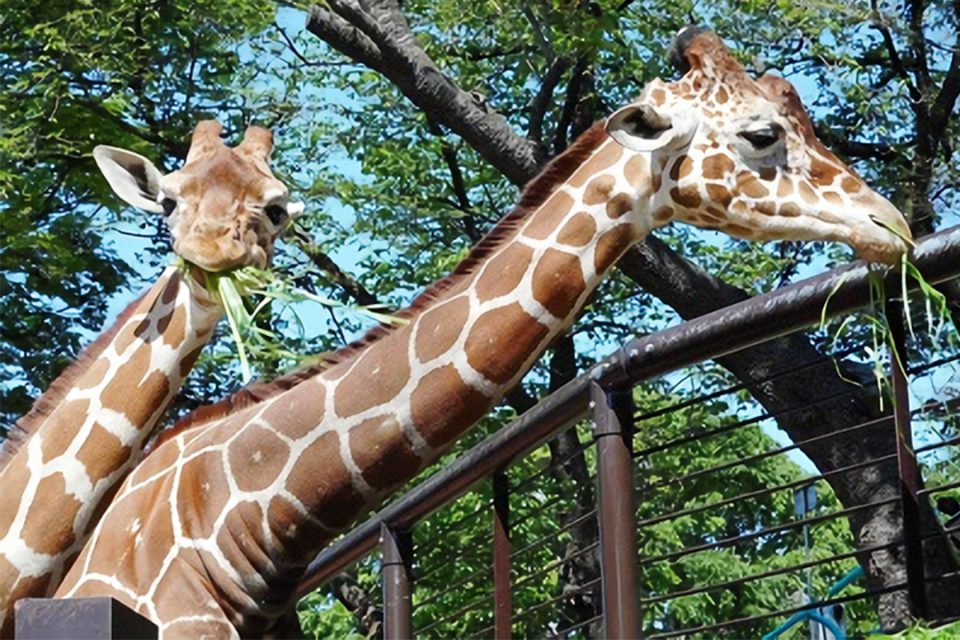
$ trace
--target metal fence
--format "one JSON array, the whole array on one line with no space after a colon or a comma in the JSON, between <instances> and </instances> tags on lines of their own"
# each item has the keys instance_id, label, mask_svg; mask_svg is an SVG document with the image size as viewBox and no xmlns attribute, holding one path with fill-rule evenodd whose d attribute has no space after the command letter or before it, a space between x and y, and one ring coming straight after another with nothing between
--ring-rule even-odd
<instances>
[{"instance_id":1,"label":"metal fence","mask_svg":"<svg viewBox=\"0 0 960 640\"><path fill-rule=\"evenodd\" d=\"M858 263L769 293L658 333L637 338L354 529L316 558L300 591L305 594L358 560L378 564L382 574L385 633L388 638L413 637L807 637L811 623L824 639L865 633L881 626L880 609L906 607L911 615L931 619L944 609L927 595L958 593L938 586L957 578L956 548L960 458L960 379L957 343L926 343L903 326L900 300L885 301L891 335L906 371L894 362L877 388L871 378L843 386L842 392L792 404L788 398L758 401L768 387L780 383L814 391L818 377L840 375L836 362L876 361L876 353L863 354L862 341L848 340L843 350L801 362L784 362L744 384L711 362L816 325L826 304L831 316L846 316L869 302L868 268ZM930 283L939 283L960 275L960 227L925 238L912 259ZM848 411L857 403L878 403L885 397L886 411L830 429L809 422L812 416ZM862 569L882 557L904 558L905 575L862 575ZM851 481L885 488L863 499L837 494ZM867 534L871 513L895 528ZM867 442L878 443L851 462L843 455ZM889 275L888 291L900 291L899 275ZM461 515L455 520L435 517L449 508ZM814 468L806 453L831 462Z\"/></svg>"}]
</instances>

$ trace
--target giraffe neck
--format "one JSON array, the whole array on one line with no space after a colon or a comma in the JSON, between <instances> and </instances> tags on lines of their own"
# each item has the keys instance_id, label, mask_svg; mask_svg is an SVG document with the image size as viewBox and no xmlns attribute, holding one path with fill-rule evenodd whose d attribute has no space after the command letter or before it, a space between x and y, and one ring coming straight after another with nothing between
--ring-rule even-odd
<instances>
[{"instance_id":1,"label":"giraffe neck","mask_svg":"<svg viewBox=\"0 0 960 640\"><path fill-rule=\"evenodd\" d=\"M122 314L117 322L82 358L79 365L59 382L55 400L47 399L38 419L0 473L0 580L0 634L7 634L12 603L22 596L42 596L56 586L66 565L79 551L95 521L90 517L103 509L129 468L139 459L142 446L190 370L203 345L209 340L222 310L191 277L172 266L164 271L158 281Z\"/></svg>"},{"instance_id":2,"label":"giraffe neck","mask_svg":"<svg viewBox=\"0 0 960 640\"><path fill-rule=\"evenodd\" d=\"M285 607L296 586L296 575L329 540L392 489L416 475L484 415L527 370L555 336L568 325L601 278L629 246L648 232L648 197L635 198L650 181L649 157L626 152L603 134L546 198L507 230L493 230L502 237L469 272L453 279L427 308L413 315L409 324L393 330L330 369L264 401L179 435L156 451L133 473L57 595L120 594L173 635L197 612L185 604L188 599L204 600L198 593L208 588L229 622L243 634L262 634ZM137 558L143 579L121 590L106 587L102 575L130 575L128 555ZM162 514L163 525L148 530L123 527L125 523L160 522L153 514ZM154 553L138 552L137 538L154 539ZM202 570L212 584L199 586L190 573ZM151 598L130 599L130 594L149 594Z\"/></svg>"}]
</instances>

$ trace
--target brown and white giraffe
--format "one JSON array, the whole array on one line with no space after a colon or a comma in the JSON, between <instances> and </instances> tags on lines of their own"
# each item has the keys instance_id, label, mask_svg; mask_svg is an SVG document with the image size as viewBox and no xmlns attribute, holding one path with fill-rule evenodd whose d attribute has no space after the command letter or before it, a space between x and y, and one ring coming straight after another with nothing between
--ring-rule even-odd
<instances>
[{"instance_id":1,"label":"brown and white giraffe","mask_svg":"<svg viewBox=\"0 0 960 640\"><path fill-rule=\"evenodd\" d=\"M0 636L12 634L12 606L18 598L52 593L131 465L139 460L142 447L182 383L224 311L205 289L204 273L248 265L264 268L270 263L275 240L288 223L290 209L297 213L301 205L287 205L287 188L272 176L267 163L272 144L270 132L257 127L248 128L243 142L234 150L221 144L219 123L208 121L196 127L185 166L165 177L143 156L103 145L94 150L94 159L117 194L130 205L167 217L176 254L191 266L189 272L172 265L52 385L14 429L14 437L4 443L0 465L0 625Z\"/></svg>"},{"instance_id":2,"label":"brown and white giraffe","mask_svg":"<svg viewBox=\"0 0 960 640\"><path fill-rule=\"evenodd\" d=\"M236 637L268 634L288 607L303 569L321 547L384 496L433 461L502 397L573 317L602 277L625 251L654 228L676 219L751 239L840 240L870 259L893 263L906 249L907 228L899 212L819 143L791 84L769 75L753 81L714 34L688 28L677 40L687 74L673 84L654 80L637 101L594 126L526 188L518 207L494 228L452 275L429 288L405 313L410 321L406 326L375 330L368 338L339 352L328 370L277 382L272 396L251 404L241 396L205 412L205 423L183 431L154 452L131 475L57 593L58 597L105 595L116 597L159 624L164 637Z\"/></svg>"}]
</instances>

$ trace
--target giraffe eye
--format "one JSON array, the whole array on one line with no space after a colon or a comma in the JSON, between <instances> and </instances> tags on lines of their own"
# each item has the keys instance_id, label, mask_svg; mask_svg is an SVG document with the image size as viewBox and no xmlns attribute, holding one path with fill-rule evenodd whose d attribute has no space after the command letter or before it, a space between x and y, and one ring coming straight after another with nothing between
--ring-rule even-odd
<instances>
[{"instance_id":1,"label":"giraffe eye","mask_svg":"<svg viewBox=\"0 0 960 640\"><path fill-rule=\"evenodd\" d=\"M278 226L287 218L287 212L285 207L278 205L270 205L265 208L264 212L273 225Z\"/></svg>"},{"instance_id":2,"label":"giraffe eye","mask_svg":"<svg viewBox=\"0 0 960 640\"><path fill-rule=\"evenodd\" d=\"M739 136L749 142L755 149L760 150L768 148L777 142L780 138L780 133L778 129L772 128L740 132Z\"/></svg>"},{"instance_id":3,"label":"giraffe eye","mask_svg":"<svg viewBox=\"0 0 960 640\"><path fill-rule=\"evenodd\" d=\"M165 216L171 215L176 208L177 204L176 200L168 197L165 197L160 203L163 210Z\"/></svg>"}]
</instances>

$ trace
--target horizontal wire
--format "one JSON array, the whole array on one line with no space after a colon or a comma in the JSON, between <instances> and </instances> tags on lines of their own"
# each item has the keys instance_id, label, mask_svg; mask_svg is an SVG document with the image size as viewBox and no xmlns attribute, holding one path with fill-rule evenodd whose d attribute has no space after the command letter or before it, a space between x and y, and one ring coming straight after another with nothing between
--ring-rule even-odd
<instances>
[{"instance_id":1,"label":"horizontal wire","mask_svg":"<svg viewBox=\"0 0 960 640\"><path fill-rule=\"evenodd\" d=\"M431 629L435 628L468 612L477 609L482 605L487 604L492 607L493 598L491 593L486 593L484 598L478 599L456 611L438 619L423 627L416 629L414 633L418 634L425 633Z\"/></svg>"},{"instance_id":2,"label":"horizontal wire","mask_svg":"<svg viewBox=\"0 0 960 640\"><path fill-rule=\"evenodd\" d=\"M545 542L558 537L563 533L597 514L597 509L593 508L588 512L576 518L562 527L509 554L511 559L515 558L521 555Z\"/></svg>"},{"instance_id":3,"label":"horizontal wire","mask_svg":"<svg viewBox=\"0 0 960 640\"><path fill-rule=\"evenodd\" d=\"M563 558L550 562L540 569L518 579L512 585L513 588L518 588L535 578L548 572L559 566L561 566L567 562L599 547L599 542L594 542L569 554Z\"/></svg>"}]
</instances>

